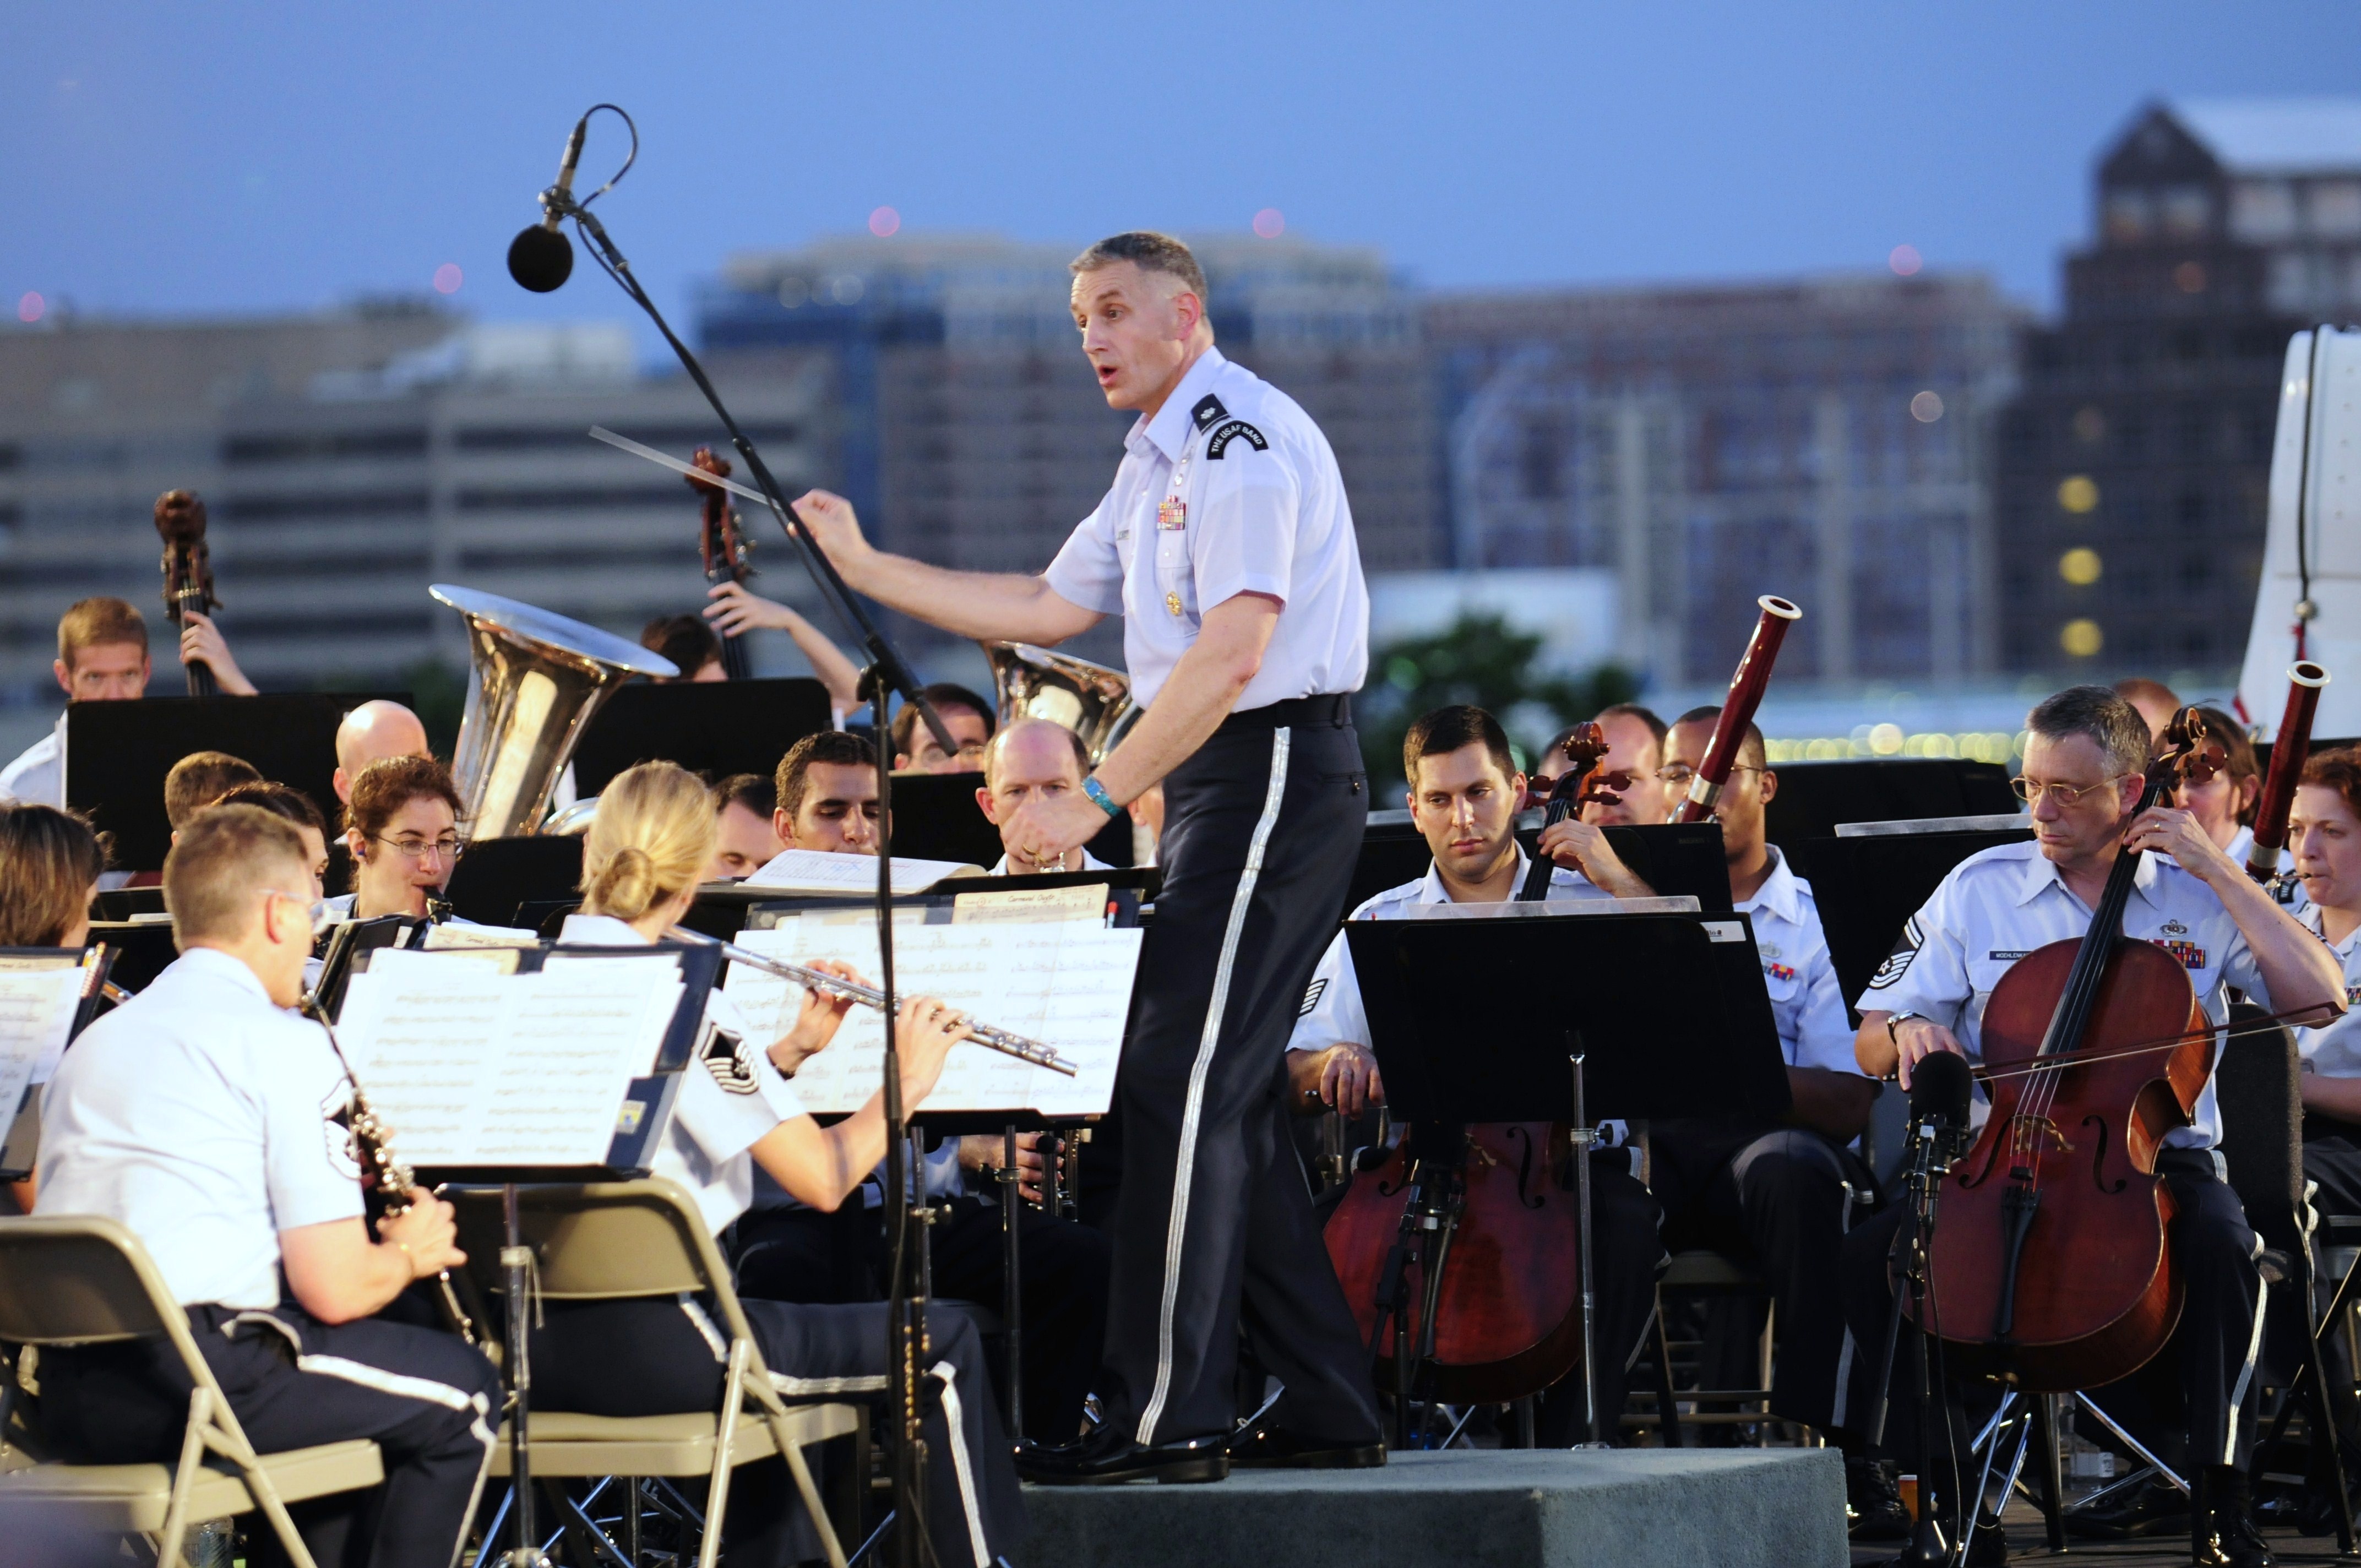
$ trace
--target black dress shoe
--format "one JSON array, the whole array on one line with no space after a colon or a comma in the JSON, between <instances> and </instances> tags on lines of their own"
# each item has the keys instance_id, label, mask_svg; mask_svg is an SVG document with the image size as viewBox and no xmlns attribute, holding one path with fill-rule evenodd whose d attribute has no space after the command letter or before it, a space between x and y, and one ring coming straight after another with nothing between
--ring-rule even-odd
<instances>
[{"instance_id":1,"label":"black dress shoe","mask_svg":"<svg viewBox=\"0 0 2361 1568\"><path fill-rule=\"evenodd\" d=\"M1870 1542L1897 1542L1910 1540L1914 1522L1901 1497L1894 1462L1861 1455L1848 1456L1845 1461L1847 1500L1851 1539Z\"/></svg>"},{"instance_id":2,"label":"black dress shoe","mask_svg":"<svg viewBox=\"0 0 2361 1568\"><path fill-rule=\"evenodd\" d=\"M1386 1462L1386 1449L1381 1442L1356 1443L1306 1438L1277 1428L1244 1429L1228 1439L1228 1461L1235 1467L1344 1469L1382 1467Z\"/></svg>"},{"instance_id":3,"label":"black dress shoe","mask_svg":"<svg viewBox=\"0 0 2361 1568\"><path fill-rule=\"evenodd\" d=\"M1114 1428L1103 1425L1078 1442L1053 1447L1023 1446L1016 1453L1016 1466L1021 1478L1043 1486L1087 1486L1146 1480L1174 1484L1220 1481L1227 1476L1231 1464L1226 1449L1227 1434L1214 1434L1150 1445L1139 1444Z\"/></svg>"},{"instance_id":4,"label":"black dress shoe","mask_svg":"<svg viewBox=\"0 0 2361 1568\"><path fill-rule=\"evenodd\" d=\"M2178 1489L2160 1480L2152 1480L2125 1497L2097 1508L2071 1510L2064 1515L2064 1528L2068 1535L2082 1539L2120 1540L2188 1533L2193 1526L2189 1499Z\"/></svg>"},{"instance_id":5,"label":"black dress shoe","mask_svg":"<svg viewBox=\"0 0 2361 1568\"><path fill-rule=\"evenodd\" d=\"M2244 1471L2236 1466L2204 1466L2196 1478L2193 1513L2202 1523L2192 1531L2192 1562L2199 1568L2273 1568L2275 1561L2251 1519L2248 1482Z\"/></svg>"}]
</instances>

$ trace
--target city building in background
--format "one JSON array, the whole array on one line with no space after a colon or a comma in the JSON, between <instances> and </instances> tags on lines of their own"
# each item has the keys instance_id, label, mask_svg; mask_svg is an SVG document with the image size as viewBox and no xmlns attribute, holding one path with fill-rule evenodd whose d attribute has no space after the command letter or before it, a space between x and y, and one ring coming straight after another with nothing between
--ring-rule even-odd
<instances>
[{"instance_id":1,"label":"city building in background","mask_svg":"<svg viewBox=\"0 0 2361 1568\"><path fill-rule=\"evenodd\" d=\"M1746 286L1455 295L1431 299L1423 312L1447 472L1447 560L1459 570L1588 569L1612 573L1618 587L1616 659L1659 687L1726 679L1755 621L1757 597L1775 592L1806 606L1807 618L1781 657L1782 680L1959 682L1996 668L1996 570L1989 477L1990 426L2013 390L2015 334L2024 314L1977 275L1832 279Z\"/></svg>"},{"instance_id":2,"label":"city building in background","mask_svg":"<svg viewBox=\"0 0 2361 1568\"><path fill-rule=\"evenodd\" d=\"M2244 652L2260 566L2279 373L2290 334L2317 320L2349 321L2361 313L2361 100L2167 103L2146 109L2099 160L2094 192L2094 240L2066 259L2064 319L2026 334L2022 399L2004 419L1998 463L2006 660L2011 668L2108 676L2133 672L2169 677L2176 685L2226 682Z\"/></svg>"},{"instance_id":3,"label":"city building in background","mask_svg":"<svg viewBox=\"0 0 2361 1568\"><path fill-rule=\"evenodd\" d=\"M684 479L588 438L597 422L685 457L697 444L725 445L719 426L685 378L643 376L625 326L474 325L421 306L250 323L67 325L0 334L0 730L38 729L60 700L50 674L57 615L72 600L96 593L125 597L148 615L158 653L156 690L178 690L181 678L166 644L152 506L161 490L185 487L205 499L221 626L243 668L266 689L398 685L424 661L464 673L467 658L459 618L427 597L427 584L445 580L517 598L634 637L648 619L699 608L698 504ZM723 390L785 484L814 481L818 376L785 364L727 373ZM804 576L782 542L757 545L758 589L797 601ZM804 668L782 636L758 633L758 661L780 674ZM753 518L749 537L778 542L776 527Z\"/></svg>"}]
</instances>

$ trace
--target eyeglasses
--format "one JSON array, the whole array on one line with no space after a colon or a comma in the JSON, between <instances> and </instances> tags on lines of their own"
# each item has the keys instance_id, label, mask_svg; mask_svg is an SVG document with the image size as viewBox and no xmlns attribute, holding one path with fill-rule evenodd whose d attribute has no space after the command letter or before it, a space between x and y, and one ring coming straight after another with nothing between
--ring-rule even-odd
<instances>
[{"instance_id":1,"label":"eyeglasses","mask_svg":"<svg viewBox=\"0 0 2361 1568\"><path fill-rule=\"evenodd\" d=\"M1694 768L1682 764L1672 764L1660 769L1655 776L1660 782L1675 788L1685 788L1698 775ZM1757 765L1733 763L1730 769L1731 773L1752 772L1766 772L1766 768Z\"/></svg>"},{"instance_id":2,"label":"eyeglasses","mask_svg":"<svg viewBox=\"0 0 2361 1568\"><path fill-rule=\"evenodd\" d=\"M2045 792L2062 808L2070 806L2090 795L2115 784L2132 774L2117 774L2091 784L2076 785L2056 783L2039 783L2022 776L2010 779L2011 790L2022 800L2037 805Z\"/></svg>"},{"instance_id":3,"label":"eyeglasses","mask_svg":"<svg viewBox=\"0 0 2361 1568\"><path fill-rule=\"evenodd\" d=\"M432 851L446 862L456 861L463 851L461 842L456 836L446 835L432 840L415 838L389 839L380 837L374 841L387 845L405 860L414 861L421 860Z\"/></svg>"}]
</instances>

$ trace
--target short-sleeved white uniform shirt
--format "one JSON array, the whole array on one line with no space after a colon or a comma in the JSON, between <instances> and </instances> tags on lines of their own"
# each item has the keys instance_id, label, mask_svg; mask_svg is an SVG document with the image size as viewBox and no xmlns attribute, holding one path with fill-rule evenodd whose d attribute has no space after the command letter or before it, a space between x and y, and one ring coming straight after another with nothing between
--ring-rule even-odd
<instances>
[{"instance_id":1,"label":"short-sleeved white uniform shirt","mask_svg":"<svg viewBox=\"0 0 2361 1568\"><path fill-rule=\"evenodd\" d=\"M694 1058L683 1071L673 1112L650 1165L653 1175L676 1182L695 1198L710 1231L718 1235L751 1205L755 1185L751 1146L782 1123L805 1113L798 1100L767 1057L768 1040L757 1040L735 1003L716 989L706 999L705 1024ZM557 939L561 945L637 946L652 945L625 922L606 916L567 916Z\"/></svg>"},{"instance_id":2,"label":"short-sleeved white uniform shirt","mask_svg":"<svg viewBox=\"0 0 2361 1568\"><path fill-rule=\"evenodd\" d=\"M66 808L63 776L65 716L61 712L51 733L0 769L0 801L15 801Z\"/></svg>"},{"instance_id":3,"label":"short-sleeved white uniform shirt","mask_svg":"<svg viewBox=\"0 0 2361 1568\"><path fill-rule=\"evenodd\" d=\"M239 959L198 947L183 954L139 994L93 1025L68 1049L43 1099L38 1212L111 1217L138 1235L179 1302L269 1310L281 1301L280 1232L362 1215L361 1171L349 1131L350 1082L321 1026L271 1003L259 980Z\"/></svg>"},{"instance_id":4,"label":"short-sleeved white uniform shirt","mask_svg":"<svg viewBox=\"0 0 2361 1568\"><path fill-rule=\"evenodd\" d=\"M1150 704L1180 658L1195 641L1203 614L1243 591L1276 597L1284 607L1258 672L1234 706L1242 712L1295 697L1357 690L1366 673L1368 602L1344 483L1324 434L1291 398L1208 348L1154 416L1134 423L1113 485L1094 512L1077 526L1044 575L1053 591L1078 607L1125 618L1125 652L1134 698Z\"/></svg>"},{"instance_id":5,"label":"short-sleeved white uniform shirt","mask_svg":"<svg viewBox=\"0 0 2361 1568\"><path fill-rule=\"evenodd\" d=\"M2296 1032L2301 1054L2306 1069L2329 1077L2346 1078L2361 1077L2361 928L2357 928L2342 942L2329 944L2343 968L2348 1012L2326 1026L2299 1028ZM2322 909L2317 905L2307 903L2292 913L2325 942Z\"/></svg>"},{"instance_id":6,"label":"short-sleeved white uniform shirt","mask_svg":"<svg viewBox=\"0 0 2361 1568\"><path fill-rule=\"evenodd\" d=\"M2000 845L1972 856L1953 870L1906 927L1901 941L1855 1005L1861 1011L1914 1012L1952 1030L1972 1061L1982 1062L1981 1022L1992 992L2015 961L2052 942L2080 939L2089 927L2092 912L2070 892L2034 842ZM2142 854L2124 921L2125 936L2159 945L2181 962L2208 1016L2218 1024L2226 1021L2229 987L2268 1009L2268 994L2244 935L2220 900L2202 882L2163 856ZM2168 1132L2167 1146L2210 1148L2219 1140L2219 1113L2210 1078L2188 1126Z\"/></svg>"},{"instance_id":7,"label":"short-sleeved white uniform shirt","mask_svg":"<svg viewBox=\"0 0 2361 1568\"><path fill-rule=\"evenodd\" d=\"M1735 910L1750 915L1781 1044L1788 1065L1860 1075L1854 1047L1855 1033L1842 998L1810 884L1794 874L1781 851L1773 847L1772 873L1751 899L1735 904Z\"/></svg>"}]
</instances>

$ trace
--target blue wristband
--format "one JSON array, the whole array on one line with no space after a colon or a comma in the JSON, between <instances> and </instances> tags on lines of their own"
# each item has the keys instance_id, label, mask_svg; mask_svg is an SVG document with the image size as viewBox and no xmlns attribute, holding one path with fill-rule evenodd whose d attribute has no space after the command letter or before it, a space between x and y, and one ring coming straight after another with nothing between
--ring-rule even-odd
<instances>
[{"instance_id":1,"label":"blue wristband","mask_svg":"<svg viewBox=\"0 0 2361 1568\"><path fill-rule=\"evenodd\" d=\"M1122 815L1124 808L1115 802L1102 783L1094 775L1085 778L1082 786L1084 794L1111 817Z\"/></svg>"}]
</instances>

